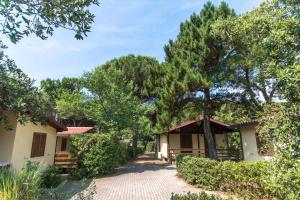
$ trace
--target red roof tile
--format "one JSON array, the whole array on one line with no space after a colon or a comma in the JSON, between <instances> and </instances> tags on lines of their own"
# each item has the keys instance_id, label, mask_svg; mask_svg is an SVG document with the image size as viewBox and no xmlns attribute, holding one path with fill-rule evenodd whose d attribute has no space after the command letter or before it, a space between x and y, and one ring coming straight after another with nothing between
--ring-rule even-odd
<instances>
[{"instance_id":1,"label":"red roof tile","mask_svg":"<svg viewBox=\"0 0 300 200\"><path fill-rule=\"evenodd\" d=\"M68 135L81 134L86 133L92 130L93 129L95 128L93 127L67 127L67 130L65 131L59 132L56 134L61 135Z\"/></svg>"}]
</instances>

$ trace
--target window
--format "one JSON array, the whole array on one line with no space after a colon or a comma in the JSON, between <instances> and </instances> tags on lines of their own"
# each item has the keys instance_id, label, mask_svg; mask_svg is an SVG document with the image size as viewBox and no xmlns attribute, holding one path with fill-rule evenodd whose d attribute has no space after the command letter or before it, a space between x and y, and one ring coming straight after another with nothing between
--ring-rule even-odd
<instances>
[{"instance_id":1,"label":"window","mask_svg":"<svg viewBox=\"0 0 300 200\"><path fill-rule=\"evenodd\" d=\"M45 133L39 133L35 132L33 135L32 147L31 152L31 158L35 157L39 157L44 156L45 150L46 140L47 134Z\"/></svg>"}]
</instances>

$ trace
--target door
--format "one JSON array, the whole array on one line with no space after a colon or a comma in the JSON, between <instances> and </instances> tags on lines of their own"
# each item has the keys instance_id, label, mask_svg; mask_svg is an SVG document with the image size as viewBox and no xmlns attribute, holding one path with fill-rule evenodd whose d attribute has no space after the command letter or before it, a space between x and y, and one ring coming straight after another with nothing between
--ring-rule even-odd
<instances>
[{"instance_id":1,"label":"door","mask_svg":"<svg viewBox=\"0 0 300 200\"><path fill-rule=\"evenodd\" d=\"M181 148L190 149L191 149L191 150L182 150L181 153L192 153L192 149L193 148L192 143L192 134L180 134L180 140Z\"/></svg>"},{"instance_id":2,"label":"door","mask_svg":"<svg viewBox=\"0 0 300 200\"><path fill-rule=\"evenodd\" d=\"M61 147L61 151L66 151L67 149L67 138L62 138Z\"/></svg>"}]
</instances>

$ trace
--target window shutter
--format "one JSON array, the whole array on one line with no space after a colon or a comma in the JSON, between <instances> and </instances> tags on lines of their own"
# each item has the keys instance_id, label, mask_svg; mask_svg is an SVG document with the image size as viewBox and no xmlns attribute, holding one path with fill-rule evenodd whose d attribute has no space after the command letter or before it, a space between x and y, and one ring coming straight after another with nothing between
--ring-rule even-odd
<instances>
[{"instance_id":1,"label":"window shutter","mask_svg":"<svg viewBox=\"0 0 300 200\"><path fill-rule=\"evenodd\" d=\"M39 133L35 132L33 135L32 147L31 152L31 157L37 157L44 156L45 151L45 147L47 135L46 133Z\"/></svg>"}]
</instances>

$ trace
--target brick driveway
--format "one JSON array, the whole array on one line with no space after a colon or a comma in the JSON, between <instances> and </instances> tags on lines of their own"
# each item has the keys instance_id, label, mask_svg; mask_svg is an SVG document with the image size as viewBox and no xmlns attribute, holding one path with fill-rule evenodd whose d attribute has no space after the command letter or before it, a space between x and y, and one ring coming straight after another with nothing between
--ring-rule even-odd
<instances>
[{"instance_id":1,"label":"brick driveway","mask_svg":"<svg viewBox=\"0 0 300 200\"><path fill-rule=\"evenodd\" d=\"M100 200L165 200L169 200L172 192L180 193L195 192L199 192L199 190L187 184L183 181L176 177L176 171L175 166L161 161L153 160L150 155L145 155L140 157L137 161L130 163L120 168L116 174L112 176L98 179L95 180L97 193L95 199Z\"/></svg>"}]
</instances>

